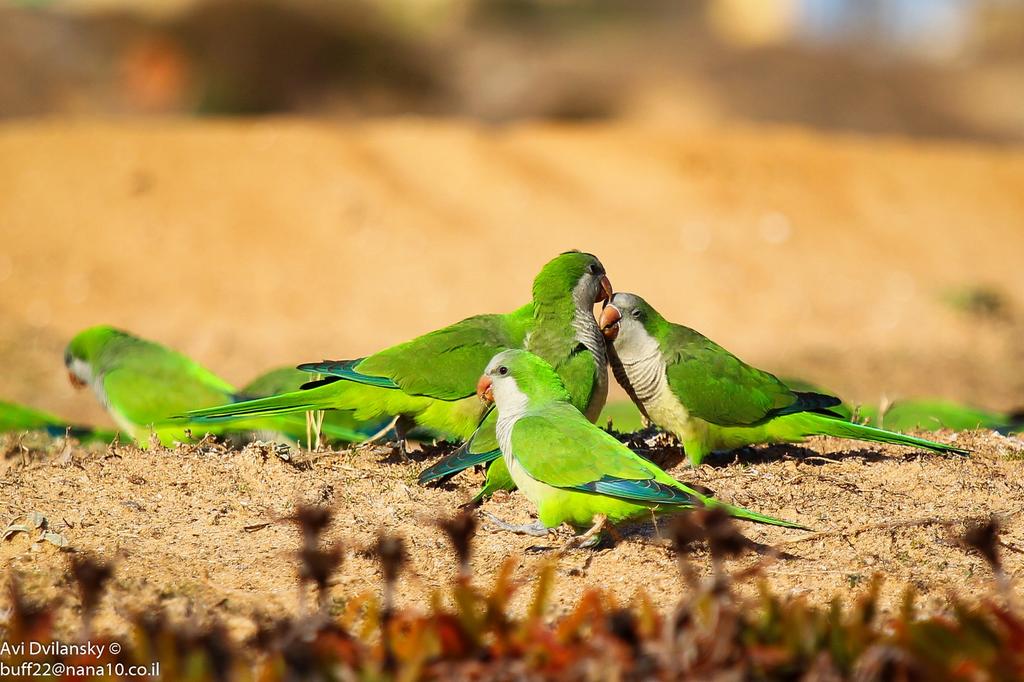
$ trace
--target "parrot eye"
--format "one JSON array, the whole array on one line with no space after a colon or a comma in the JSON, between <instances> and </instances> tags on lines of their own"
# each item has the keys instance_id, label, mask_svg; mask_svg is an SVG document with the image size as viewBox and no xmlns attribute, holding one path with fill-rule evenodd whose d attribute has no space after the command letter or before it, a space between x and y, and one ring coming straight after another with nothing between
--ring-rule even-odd
<instances>
[{"instance_id":1,"label":"parrot eye","mask_svg":"<svg viewBox=\"0 0 1024 682\"><path fill-rule=\"evenodd\" d=\"M592 263L587 266L587 272L592 275L597 275L599 272L599 268L596 263Z\"/></svg>"},{"instance_id":2,"label":"parrot eye","mask_svg":"<svg viewBox=\"0 0 1024 682\"><path fill-rule=\"evenodd\" d=\"M635 309L631 312L631 316L635 319L639 319L638 320L642 318L642 311L639 309Z\"/></svg>"},{"instance_id":3,"label":"parrot eye","mask_svg":"<svg viewBox=\"0 0 1024 682\"><path fill-rule=\"evenodd\" d=\"M498 373L503 376L508 374L508 368L505 366L500 366L498 369Z\"/></svg>"}]
</instances>

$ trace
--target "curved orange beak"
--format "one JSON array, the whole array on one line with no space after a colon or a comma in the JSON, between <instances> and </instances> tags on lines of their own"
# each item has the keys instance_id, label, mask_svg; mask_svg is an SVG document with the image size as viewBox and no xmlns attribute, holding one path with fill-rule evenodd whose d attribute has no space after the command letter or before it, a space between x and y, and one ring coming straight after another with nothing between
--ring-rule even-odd
<instances>
[{"instance_id":1,"label":"curved orange beak","mask_svg":"<svg viewBox=\"0 0 1024 682\"><path fill-rule=\"evenodd\" d=\"M478 382L476 389L476 392L481 401L490 403L494 401L492 388L493 382L489 376L483 375Z\"/></svg>"},{"instance_id":2,"label":"curved orange beak","mask_svg":"<svg viewBox=\"0 0 1024 682\"><path fill-rule=\"evenodd\" d=\"M609 303L602 310L599 320L599 326L606 339L610 340L614 340L617 336L619 329L619 322L621 319L621 313L614 305Z\"/></svg>"},{"instance_id":3,"label":"curved orange beak","mask_svg":"<svg viewBox=\"0 0 1024 682\"><path fill-rule=\"evenodd\" d=\"M595 303L602 302L607 303L611 298L614 292L612 286L608 277L605 274L600 281L600 288L595 299Z\"/></svg>"},{"instance_id":4,"label":"curved orange beak","mask_svg":"<svg viewBox=\"0 0 1024 682\"><path fill-rule=\"evenodd\" d=\"M73 372L69 371L68 374L69 381L75 389L80 389L84 388L88 385L76 375Z\"/></svg>"}]
</instances>

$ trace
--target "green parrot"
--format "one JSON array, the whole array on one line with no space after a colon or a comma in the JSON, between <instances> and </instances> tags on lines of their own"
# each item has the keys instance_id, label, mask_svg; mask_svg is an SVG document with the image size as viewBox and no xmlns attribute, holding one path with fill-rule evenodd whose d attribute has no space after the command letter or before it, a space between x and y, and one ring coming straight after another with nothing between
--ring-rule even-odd
<instances>
[{"instance_id":1,"label":"green parrot","mask_svg":"<svg viewBox=\"0 0 1024 682\"><path fill-rule=\"evenodd\" d=\"M199 407L225 404L238 399L233 386L184 355L160 345L106 325L100 325L82 331L71 340L65 352L65 362L72 385L78 388L90 387L116 423L143 448L148 447L150 433L154 431L163 445L200 438L206 431L217 435L231 433L282 434L295 427L276 420L250 420L227 428L167 419L168 415ZM301 425L304 434L304 420L294 420Z\"/></svg>"},{"instance_id":2,"label":"green parrot","mask_svg":"<svg viewBox=\"0 0 1024 682\"><path fill-rule=\"evenodd\" d=\"M699 507L721 507L734 517L778 526L804 529L800 524L780 520L715 500L679 482L651 462L639 456L609 434L590 422L571 402L570 395L552 367L542 359L524 350L508 350L495 355L478 382L477 392L482 400L494 402L498 414L497 433L503 460L520 491L538 508L538 522L523 526L512 526L490 515L497 527L514 532L540 536L565 522L592 537L607 523L614 524L661 512L679 511Z\"/></svg>"},{"instance_id":3,"label":"green parrot","mask_svg":"<svg viewBox=\"0 0 1024 682\"><path fill-rule=\"evenodd\" d=\"M370 420L397 415L396 432L402 440L414 424L452 439L469 442L461 449L455 471L498 457L494 426L496 421L475 396L475 382L492 356L503 349L525 347L545 358L563 375L575 403L596 419L607 394L607 351L593 312L594 303L607 300L612 292L604 267L594 255L575 251L563 253L546 264L534 280L532 302L510 313L477 315L363 358L303 364L298 369L326 376L295 391L267 398L188 412L184 417L204 423L319 409L353 409L356 420Z\"/></svg>"},{"instance_id":4,"label":"green parrot","mask_svg":"<svg viewBox=\"0 0 1024 682\"><path fill-rule=\"evenodd\" d=\"M897 431L918 430L924 431L989 429L1004 433L1011 433L1021 428L1020 419L1014 419L1016 415L983 410L954 402L940 399L911 399L894 402L884 410L869 406L859 406L856 412L859 420Z\"/></svg>"},{"instance_id":5,"label":"green parrot","mask_svg":"<svg viewBox=\"0 0 1024 682\"><path fill-rule=\"evenodd\" d=\"M51 414L18 404L0 401L0 433L7 432L24 432L35 431L44 432L53 437L61 437L68 433L82 443L101 442L109 443L113 441L116 435L113 431L78 425L72 425Z\"/></svg>"},{"instance_id":6,"label":"green parrot","mask_svg":"<svg viewBox=\"0 0 1024 682\"><path fill-rule=\"evenodd\" d=\"M935 451L968 454L964 449L850 422L829 409L841 404L839 398L814 392L795 392L774 376L750 366L699 333L683 326L670 323L636 294L616 293L602 311L600 325L609 343L609 360L616 378L650 422L680 438L692 466L699 466L709 452L726 451L757 443L798 442L811 435L822 435L919 447Z\"/></svg>"},{"instance_id":7,"label":"green parrot","mask_svg":"<svg viewBox=\"0 0 1024 682\"><path fill-rule=\"evenodd\" d=\"M362 442L387 428L391 420L387 417L369 421L360 421L356 419L352 410L331 410L325 412L320 433L331 441L344 442ZM246 400L266 397L297 390L310 381L310 374L289 365L272 370L260 375L240 389L239 396ZM280 415L279 420L290 417L295 426L288 434L300 442L305 439L305 421L298 419L296 415Z\"/></svg>"},{"instance_id":8,"label":"green parrot","mask_svg":"<svg viewBox=\"0 0 1024 682\"><path fill-rule=\"evenodd\" d=\"M900 432L915 430L923 431L989 429L1005 434L1017 432L1024 428L1024 411L1018 410L1006 413L986 410L955 402L936 398L897 400L886 406L858 405L853 408L844 403L828 408L845 419ZM781 381L794 392L827 393L819 387L802 379L782 377Z\"/></svg>"},{"instance_id":9,"label":"green parrot","mask_svg":"<svg viewBox=\"0 0 1024 682\"><path fill-rule=\"evenodd\" d=\"M956 402L934 398L897 400L883 409L872 405L858 405L853 408L843 402L827 409L846 419L899 432L914 430L923 431L989 429L1005 434L1018 432L1024 428L1024 411L1018 410L1007 413L985 410ZM643 416L633 402L620 401L606 405L597 424L604 424L611 419L617 432L629 432L639 430ZM794 392L831 393L806 380L790 377L780 377L781 382Z\"/></svg>"}]
</instances>

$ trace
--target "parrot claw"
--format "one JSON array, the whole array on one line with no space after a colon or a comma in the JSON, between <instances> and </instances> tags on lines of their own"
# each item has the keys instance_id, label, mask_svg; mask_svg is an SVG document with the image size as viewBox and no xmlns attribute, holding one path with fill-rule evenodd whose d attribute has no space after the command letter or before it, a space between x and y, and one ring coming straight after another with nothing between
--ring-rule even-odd
<instances>
[{"instance_id":1,"label":"parrot claw","mask_svg":"<svg viewBox=\"0 0 1024 682\"><path fill-rule=\"evenodd\" d=\"M563 554L571 549L584 548L589 549L597 547L602 540L602 533L607 523L607 517L603 514L599 514L594 517L593 526L583 534L574 537L565 544L560 552Z\"/></svg>"},{"instance_id":2,"label":"parrot claw","mask_svg":"<svg viewBox=\"0 0 1024 682\"><path fill-rule=\"evenodd\" d=\"M584 549L589 549L596 548L604 538L601 534L596 534L584 540L573 542L577 539L575 537L566 544L567 549L575 548Z\"/></svg>"},{"instance_id":3,"label":"parrot claw","mask_svg":"<svg viewBox=\"0 0 1024 682\"><path fill-rule=\"evenodd\" d=\"M549 530L542 522L538 520L530 524L516 525L507 522L488 512L484 511L482 514L496 529L507 532L535 537L543 537L548 536Z\"/></svg>"}]
</instances>

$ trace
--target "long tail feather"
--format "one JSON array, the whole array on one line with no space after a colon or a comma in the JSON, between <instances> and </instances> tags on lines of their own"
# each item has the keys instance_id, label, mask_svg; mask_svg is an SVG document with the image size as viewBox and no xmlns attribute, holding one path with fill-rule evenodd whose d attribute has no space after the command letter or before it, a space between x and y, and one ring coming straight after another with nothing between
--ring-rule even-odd
<instances>
[{"instance_id":1,"label":"long tail feather","mask_svg":"<svg viewBox=\"0 0 1024 682\"><path fill-rule=\"evenodd\" d=\"M722 508L733 518L769 525L802 530L812 530L800 524L769 516L738 506L729 504L707 495L680 481L675 481L675 487L692 496L698 503L710 508Z\"/></svg>"},{"instance_id":2,"label":"long tail feather","mask_svg":"<svg viewBox=\"0 0 1024 682\"><path fill-rule=\"evenodd\" d=\"M261 416L269 416L320 409L327 407L317 400L320 396L317 389L296 391L275 396L212 407L188 412L177 417L200 422L222 422Z\"/></svg>"},{"instance_id":3,"label":"long tail feather","mask_svg":"<svg viewBox=\"0 0 1024 682\"><path fill-rule=\"evenodd\" d=\"M741 507L718 502L716 506L723 507L734 518L750 521L763 524L795 529L809 531L812 529L797 523L779 519L746 509Z\"/></svg>"},{"instance_id":4,"label":"long tail feather","mask_svg":"<svg viewBox=\"0 0 1024 682\"><path fill-rule=\"evenodd\" d=\"M971 454L969 450L925 439L834 418L823 416L813 415L815 419L816 432L822 435L884 443L917 447L937 452L965 455Z\"/></svg>"},{"instance_id":5,"label":"long tail feather","mask_svg":"<svg viewBox=\"0 0 1024 682\"><path fill-rule=\"evenodd\" d=\"M347 427L331 423L329 420L325 420L320 426L320 431L323 436L332 441L341 441L351 443L359 443L366 440L367 434L361 432Z\"/></svg>"}]
</instances>

